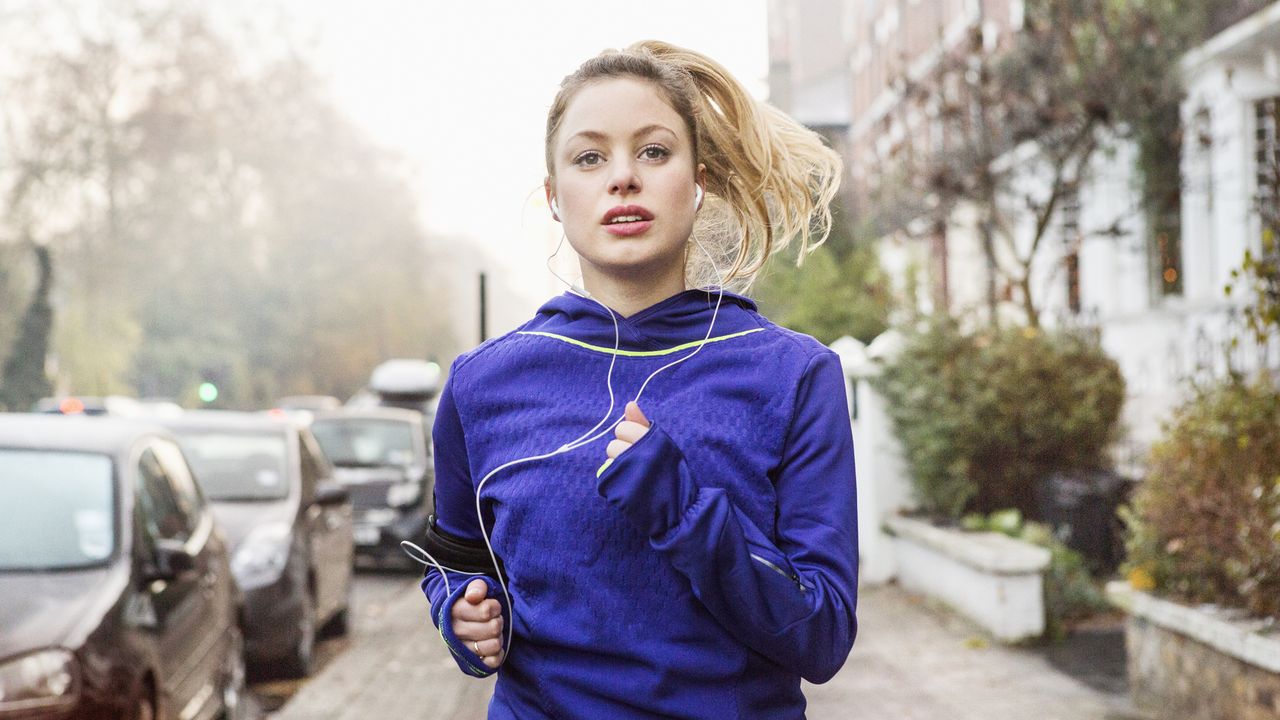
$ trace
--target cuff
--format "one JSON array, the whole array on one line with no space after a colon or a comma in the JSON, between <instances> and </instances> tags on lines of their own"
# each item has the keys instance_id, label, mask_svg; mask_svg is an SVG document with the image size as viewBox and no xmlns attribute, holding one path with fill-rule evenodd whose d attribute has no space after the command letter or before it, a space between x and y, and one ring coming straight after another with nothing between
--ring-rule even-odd
<instances>
[{"instance_id":1,"label":"cuff","mask_svg":"<svg viewBox=\"0 0 1280 720\"><path fill-rule=\"evenodd\" d=\"M689 475L682 452L655 421L640 439L611 462L602 467L597 484L597 492L612 505L622 510L639 530L651 538L658 538L680 524L686 509L694 503L698 488Z\"/></svg>"},{"instance_id":2,"label":"cuff","mask_svg":"<svg viewBox=\"0 0 1280 720\"><path fill-rule=\"evenodd\" d=\"M488 667L478 655L474 653L469 643L460 639L454 634L450 614L451 608L464 594L467 586L474 577L468 577L443 600L435 610L433 620L459 668L469 675L481 678L494 674L498 669ZM483 577L488 589L485 597L496 598L499 602L504 623L502 637L503 649L506 650L506 639L510 621L510 617L503 593L497 583L487 577Z\"/></svg>"}]
</instances>

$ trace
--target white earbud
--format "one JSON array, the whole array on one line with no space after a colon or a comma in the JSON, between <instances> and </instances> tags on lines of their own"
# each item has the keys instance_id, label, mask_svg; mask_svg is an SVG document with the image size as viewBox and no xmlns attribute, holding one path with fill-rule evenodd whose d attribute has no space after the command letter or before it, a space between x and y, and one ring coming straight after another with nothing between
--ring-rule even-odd
<instances>
[{"instance_id":1,"label":"white earbud","mask_svg":"<svg viewBox=\"0 0 1280 720\"><path fill-rule=\"evenodd\" d=\"M695 199L694 206L695 212L699 210L702 202L703 196L703 188L699 185L695 185Z\"/></svg>"},{"instance_id":2,"label":"white earbud","mask_svg":"<svg viewBox=\"0 0 1280 720\"><path fill-rule=\"evenodd\" d=\"M550 207L554 217L558 220L559 211L557 203L554 197L550 201Z\"/></svg>"}]
</instances>

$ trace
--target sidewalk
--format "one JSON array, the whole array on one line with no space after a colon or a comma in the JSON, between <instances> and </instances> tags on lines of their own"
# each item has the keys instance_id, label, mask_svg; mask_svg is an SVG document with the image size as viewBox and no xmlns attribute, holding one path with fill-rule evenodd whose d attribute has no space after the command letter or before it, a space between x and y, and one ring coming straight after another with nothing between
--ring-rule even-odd
<instances>
[{"instance_id":1,"label":"sidewalk","mask_svg":"<svg viewBox=\"0 0 1280 720\"><path fill-rule=\"evenodd\" d=\"M1036 650L991 645L965 621L893 586L862 589L859 608L860 634L847 664L832 681L821 686L805 685L810 720L1117 720L1132 718L1125 695L1097 691L1054 669ZM275 720L481 720L494 680L477 681L458 672L428 618L425 601L414 587L383 606L368 608L380 617L358 617L356 643L308 683L285 707L271 716Z\"/></svg>"}]
</instances>

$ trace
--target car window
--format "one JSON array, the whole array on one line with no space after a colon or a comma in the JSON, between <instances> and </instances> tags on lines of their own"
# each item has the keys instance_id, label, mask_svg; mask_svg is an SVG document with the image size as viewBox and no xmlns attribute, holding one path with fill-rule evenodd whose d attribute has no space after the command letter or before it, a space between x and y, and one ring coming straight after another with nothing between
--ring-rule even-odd
<instances>
[{"instance_id":1,"label":"car window","mask_svg":"<svg viewBox=\"0 0 1280 720\"><path fill-rule=\"evenodd\" d=\"M172 484L176 496L180 505L187 509L196 522L205 505L204 498L193 476L187 461L178 445L166 440L158 440L152 445Z\"/></svg>"},{"instance_id":2,"label":"car window","mask_svg":"<svg viewBox=\"0 0 1280 720\"><path fill-rule=\"evenodd\" d=\"M334 465L351 467L392 466L407 467L421 462L419 446L414 440L415 424L398 420L384 420L361 418L327 418L313 423L312 432L326 455Z\"/></svg>"},{"instance_id":3,"label":"car window","mask_svg":"<svg viewBox=\"0 0 1280 720\"><path fill-rule=\"evenodd\" d=\"M195 528L195 508L189 504L189 499L185 499L174 491L173 483L153 448L147 447L138 460L138 501L142 514L142 521L152 538L163 539L188 540Z\"/></svg>"},{"instance_id":4,"label":"car window","mask_svg":"<svg viewBox=\"0 0 1280 720\"><path fill-rule=\"evenodd\" d=\"M112 459L106 455L59 451L0 449L0 571L77 568L99 564L109 558L115 548L117 531L115 489Z\"/></svg>"},{"instance_id":5,"label":"car window","mask_svg":"<svg viewBox=\"0 0 1280 720\"><path fill-rule=\"evenodd\" d=\"M177 431L179 441L201 489L206 497L214 501L265 501L282 499L288 496L290 489L286 462L287 454L286 436L281 432L241 432L183 429Z\"/></svg>"}]
</instances>

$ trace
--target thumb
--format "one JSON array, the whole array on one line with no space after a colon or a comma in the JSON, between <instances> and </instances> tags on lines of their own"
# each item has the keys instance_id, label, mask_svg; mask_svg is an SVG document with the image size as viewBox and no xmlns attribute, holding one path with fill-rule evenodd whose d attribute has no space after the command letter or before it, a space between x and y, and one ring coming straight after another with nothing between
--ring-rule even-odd
<instances>
[{"instance_id":1,"label":"thumb","mask_svg":"<svg viewBox=\"0 0 1280 720\"><path fill-rule=\"evenodd\" d=\"M652 425L635 401L629 401L625 407L624 416L627 421L635 422L647 427Z\"/></svg>"},{"instance_id":2,"label":"thumb","mask_svg":"<svg viewBox=\"0 0 1280 720\"><path fill-rule=\"evenodd\" d=\"M484 600L487 594L487 585L484 580L478 578L471 581L466 588L464 595L465 600L472 604L478 604Z\"/></svg>"}]
</instances>

